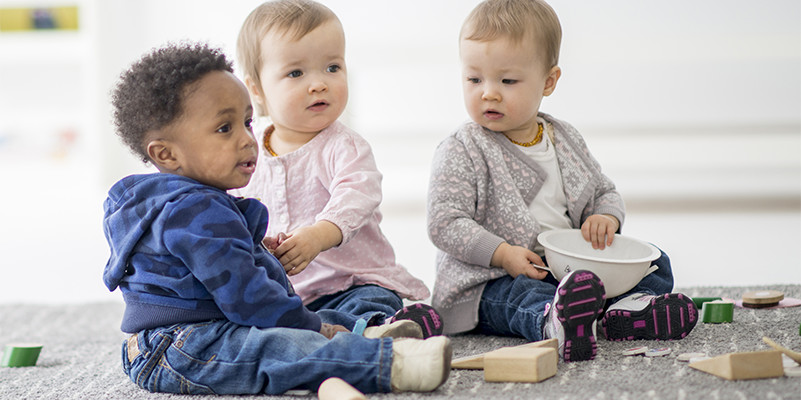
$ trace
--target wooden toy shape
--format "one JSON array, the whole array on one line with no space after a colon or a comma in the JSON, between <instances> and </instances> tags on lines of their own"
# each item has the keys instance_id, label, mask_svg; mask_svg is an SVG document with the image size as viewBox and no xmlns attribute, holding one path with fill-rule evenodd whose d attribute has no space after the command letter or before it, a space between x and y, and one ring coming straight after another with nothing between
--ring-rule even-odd
<instances>
[{"instance_id":1,"label":"wooden toy shape","mask_svg":"<svg viewBox=\"0 0 801 400\"><path fill-rule=\"evenodd\" d=\"M319 400L365 400L367 399L364 394L340 378L333 377L323 381L318 390L318 396Z\"/></svg>"},{"instance_id":2,"label":"wooden toy shape","mask_svg":"<svg viewBox=\"0 0 801 400\"><path fill-rule=\"evenodd\" d=\"M483 360L486 353L482 353L477 355L463 357L453 360L451 364L451 368L456 369L471 369L480 370L484 368L484 364ZM558 343L557 339L548 339L542 341L532 342L518 346L514 346L509 348L552 348L558 351Z\"/></svg>"},{"instance_id":3,"label":"wooden toy shape","mask_svg":"<svg viewBox=\"0 0 801 400\"><path fill-rule=\"evenodd\" d=\"M697 309L701 309L704 303L717 300L722 300L722 298L720 297L693 297L692 300L694 303Z\"/></svg>"},{"instance_id":4,"label":"wooden toy shape","mask_svg":"<svg viewBox=\"0 0 801 400\"><path fill-rule=\"evenodd\" d=\"M786 348L776 343L768 337L763 337L762 340L767 344L773 348L783 353L797 363L801 364L801 352L796 352Z\"/></svg>"},{"instance_id":5,"label":"wooden toy shape","mask_svg":"<svg viewBox=\"0 0 801 400\"><path fill-rule=\"evenodd\" d=\"M729 301L719 300L714 300L716 301L705 302L702 307L701 312L701 320L705 323L729 323L733 321L733 317L734 303Z\"/></svg>"},{"instance_id":6,"label":"wooden toy shape","mask_svg":"<svg viewBox=\"0 0 801 400\"><path fill-rule=\"evenodd\" d=\"M557 350L552 348L516 347L508 347L485 353L484 358L484 379L488 382L526 382L533 383L542 381L556 375L558 358Z\"/></svg>"},{"instance_id":7,"label":"wooden toy shape","mask_svg":"<svg viewBox=\"0 0 801 400\"><path fill-rule=\"evenodd\" d=\"M483 361L485 353L480 354L471 356L463 357L456 359L452 360L451 365L451 369L463 369L480 370L484 368L484 364Z\"/></svg>"},{"instance_id":8,"label":"wooden toy shape","mask_svg":"<svg viewBox=\"0 0 801 400\"><path fill-rule=\"evenodd\" d=\"M752 308L764 308L778 305L780 301L784 299L784 293L779 291L771 290L763 290L759 291L755 291L744 293L742 297L742 303L743 307Z\"/></svg>"},{"instance_id":9,"label":"wooden toy shape","mask_svg":"<svg viewBox=\"0 0 801 400\"><path fill-rule=\"evenodd\" d=\"M13 343L8 345L7 344L3 353L2 361L0 361L0 366L5 367L26 367L35 366L43 345L39 343Z\"/></svg>"},{"instance_id":10,"label":"wooden toy shape","mask_svg":"<svg viewBox=\"0 0 801 400\"><path fill-rule=\"evenodd\" d=\"M731 353L708 359L690 363L689 366L695 369L729 380L741 380L779 377L783 376L784 372L781 355L782 353L775 350L769 351L761 351L751 352Z\"/></svg>"}]
</instances>

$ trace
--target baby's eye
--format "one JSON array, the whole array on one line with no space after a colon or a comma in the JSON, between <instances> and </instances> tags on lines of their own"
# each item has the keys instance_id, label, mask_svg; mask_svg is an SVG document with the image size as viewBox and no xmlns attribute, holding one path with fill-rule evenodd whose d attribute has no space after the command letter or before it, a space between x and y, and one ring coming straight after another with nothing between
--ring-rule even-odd
<instances>
[{"instance_id":1,"label":"baby's eye","mask_svg":"<svg viewBox=\"0 0 801 400\"><path fill-rule=\"evenodd\" d=\"M502 79L502 83L505 84L514 84L518 82L518 80L514 79Z\"/></svg>"},{"instance_id":2,"label":"baby's eye","mask_svg":"<svg viewBox=\"0 0 801 400\"><path fill-rule=\"evenodd\" d=\"M231 127L229 124L225 124L221 126L214 132L221 133L227 133L231 131Z\"/></svg>"},{"instance_id":3,"label":"baby's eye","mask_svg":"<svg viewBox=\"0 0 801 400\"><path fill-rule=\"evenodd\" d=\"M253 122L252 118L247 118L245 121L245 126L248 130L252 131L252 122Z\"/></svg>"},{"instance_id":4,"label":"baby's eye","mask_svg":"<svg viewBox=\"0 0 801 400\"><path fill-rule=\"evenodd\" d=\"M337 71L341 70L341 66L335 64L333 65L332 65L327 68L327 72L332 73L339 72Z\"/></svg>"},{"instance_id":5,"label":"baby's eye","mask_svg":"<svg viewBox=\"0 0 801 400\"><path fill-rule=\"evenodd\" d=\"M293 78L297 78L303 75L303 72L299 70L293 70L295 71L291 71L288 75L288 77Z\"/></svg>"},{"instance_id":6,"label":"baby's eye","mask_svg":"<svg viewBox=\"0 0 801 400\"><path fill-rule=\"evenodd\" d=\"M471 83L476 84L480 83L480 79L478 78L467 78L467 81Z\"/></svg>"}]
</instances>

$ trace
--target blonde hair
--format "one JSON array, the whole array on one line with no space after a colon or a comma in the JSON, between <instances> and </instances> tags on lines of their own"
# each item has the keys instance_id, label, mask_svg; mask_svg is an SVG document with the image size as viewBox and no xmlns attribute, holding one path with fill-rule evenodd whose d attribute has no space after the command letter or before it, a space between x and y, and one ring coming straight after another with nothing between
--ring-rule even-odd
<instances>
[{"instance_id":1,"label":"blonde hair","mask_svg":"<svg viewBox=\"0 0 801 400\"><path fill-rule=\"evenodd\" d=\"M544 0L485 0L473 9L464 22L460 34L460 40L487 41L503 38L507 38L517 45L525 40L540 41L544 46L545 59L548 64L545 68L550 68L558 64L562 32L559 20L555 12Z\"/></svg>"},{"instance_id":2,"label":"blonde hair","mask_svg":"<svg viewBox=\"0 0 801 400\"><path fill-rule=\"evenodd\" d=\"M324 23L330 20L338 20L335 14L327 7L314 1L306 0L277 0L263 3L251 12L245 20L240 30L237 42L237 60L244 76L261 88L261 80L259 74L264 61L261 54L261 45L263 37L273 31L281 33L291 40L298 40ZM266 111L258 103L254 105L259 115L266 115Z\"/></svg>"}]
</instances>

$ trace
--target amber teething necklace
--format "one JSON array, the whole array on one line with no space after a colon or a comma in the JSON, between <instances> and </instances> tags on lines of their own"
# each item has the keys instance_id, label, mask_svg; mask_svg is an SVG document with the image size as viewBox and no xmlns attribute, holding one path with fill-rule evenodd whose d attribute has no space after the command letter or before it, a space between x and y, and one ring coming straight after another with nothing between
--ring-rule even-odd
<instances>
[{"instance_id":1,"label":"amber teething necklace","mask_svg":"<svg viewBox=\"0 0 801 400\"><path fill-rule=\"evenodd\" d=\"M542 140L543 134L543 124L538 123L538 129L537 133L535 137L532 141L523 143L524 142L519 142L512 139L507 136L508 139L513 143L517 145L525 147L529 147L533 146L537 144ZM267 139L265 139L265 144L267 143Z\"/></svg>"},{"instance_id":2,"label":"amber teething necklace","mask_svg":"<svg viewBox=\"0 0 801 400\"><path fill-rule=\"evenodd\" d=\"M273 151L269 143L271 135L274 129L274 126L271 126L264 131L263 146L268 153L272 156L274 157L278 157L278 154Z\"/></svg>"}]
</instances>

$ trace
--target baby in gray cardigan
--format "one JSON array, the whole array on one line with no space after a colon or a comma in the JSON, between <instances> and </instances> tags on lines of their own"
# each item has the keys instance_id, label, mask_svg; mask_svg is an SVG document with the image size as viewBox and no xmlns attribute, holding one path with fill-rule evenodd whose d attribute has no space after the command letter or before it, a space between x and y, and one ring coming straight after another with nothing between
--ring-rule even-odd
<instances>
[{"instance_id":1,"label":"baby in gray cardigan","mask_svg":"<svg viewBox=\"0 0 801 400\"><path fill-rule=\"evenodd\" d=\"M428 197L428 234L438 249L436 278L432 302L443 316L446 334L476 330L490 334L520 336L532 341L558 337L561 356L567 361L593 359L596 353L596 321L601 318L601 330L609 340L654 339L683 339L697 322L697 311L690 298L674 292L671 264L664 252L655 263L660 269L642 279L629 293L607 300L602 282L591 272L577 271L558 282L537 266L545 266L543 252L536 239L540 232L553 229L580 228L584 238L599 250L611 245L625 218L625 205L613 182L603 174L579 133L569 124L539 111L541 100L553 92L562 73L558 61L561 33L560 21L551 7L541 0L487 0L478 5L464 22L459 40L464 100L470 119L438 145L433 162Z\"/></svg>"}]
</instances>

